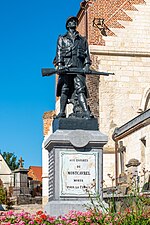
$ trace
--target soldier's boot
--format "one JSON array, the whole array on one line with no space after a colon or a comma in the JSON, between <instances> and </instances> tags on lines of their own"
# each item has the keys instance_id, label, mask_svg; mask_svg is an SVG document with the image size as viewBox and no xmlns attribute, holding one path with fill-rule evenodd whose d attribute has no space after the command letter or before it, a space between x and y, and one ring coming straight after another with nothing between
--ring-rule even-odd
<instances>
[{"instance_id":1,"label":"soldier's boot","mask_svg":"<svg viewBox=\"0 0 150 225\"><path fill-rule=\"evenodd\" d=\"M67 99L67 95L62 93L60 99L60 111L58 115L57 114L56 118L66 118L66 114L65 111L67 103L68 97Z\"/></svg>"},{"instance_id":2,"label":"soldier's boot","mask_svg":"<svg viewBox=\"0 0 150 225\"><path fill-rule=\"evenodd\" d=\"M82 108L83 112L83 118L88 119L94 118L93 117L93 115L91 113L87 104L86 98L84 93L79 93L78 95L78 99L79 103Z\"/></svg>"}]
</instances>

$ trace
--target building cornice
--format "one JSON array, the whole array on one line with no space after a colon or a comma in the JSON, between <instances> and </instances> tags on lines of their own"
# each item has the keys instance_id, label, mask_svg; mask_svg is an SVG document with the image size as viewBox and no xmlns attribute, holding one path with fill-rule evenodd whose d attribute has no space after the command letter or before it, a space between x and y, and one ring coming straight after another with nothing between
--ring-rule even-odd
<instances>
[{"instance_id":1,"label":"building cornice","mask_svg":"<svg viewBox=\"0 0 150 225\"><path fill-rule=\"evenodd\" d=\"M150 109L148 109L148 110L139 115L133 119L126 123L120 127L115 129L113 135L113 140L115 141L119 140L124 137L140 129L141 128L146 126L150 124Z\"/></svg>"},{"instance_id":2,"label":"building cornice","mask_svg":"<svg viewBox=\"0 0 150 225\"><path fill-rule=\"evenodd\" d=\"M89 45L90 51L91 54L96 55L107 55L122 56L140 57L150 57L150 52L148 51L149 52L143 51L137 51L131 50L133 51L128 51L125 49L120 49L122 50L118 49L114 50L114 48L111 49L111 47L105 46Z\"/></svg>"}]
</instances>

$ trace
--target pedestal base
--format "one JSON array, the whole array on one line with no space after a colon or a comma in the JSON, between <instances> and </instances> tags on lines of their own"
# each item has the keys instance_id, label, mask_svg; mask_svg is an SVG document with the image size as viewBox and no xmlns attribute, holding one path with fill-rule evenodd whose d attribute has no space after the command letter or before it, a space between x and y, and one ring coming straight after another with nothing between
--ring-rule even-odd
<instances>
[{"instance_id":1,"label":"pedestal base","mask_svg":"<svg viewBox=\"0 0 150 225\"><path fill-rule=\"evenodd\" d=\"M65 214L69 213L69 211L73 210L78 211L82 211L82 212L87 210L86 205L90 203L90 201L81 201L83 200L77 201L58 201L56 200L52 201L48 202L48 203L44 208L45 212L51 216L55 216L57 217L61 215L65 215Z\"/></svg>"},{"instance_id":2,"label":"pedestal base","mask_svg":"<svg viewBox=\"0 0 150 225\"><path fill-rule=\"evenodd\" d=\"M69 213L69 211L73 210L75 211L79 211L83 212L88 211L88 207L89 205L92 206L91 201L86 201L82 200L78 201L70 200L72 201L52 201L48 202L48 203L44 208L45 212L51 216L55 216L57 217L61 215L62 216ZM101 202L104 207L101 208L102 213L103 212L106 212L107 207L108 209L108 204L102 200L102 202ZM100 206L95 200L94 203L96 205L98 204L99 209L100 207Z\"/></svg>"}]
</instances>

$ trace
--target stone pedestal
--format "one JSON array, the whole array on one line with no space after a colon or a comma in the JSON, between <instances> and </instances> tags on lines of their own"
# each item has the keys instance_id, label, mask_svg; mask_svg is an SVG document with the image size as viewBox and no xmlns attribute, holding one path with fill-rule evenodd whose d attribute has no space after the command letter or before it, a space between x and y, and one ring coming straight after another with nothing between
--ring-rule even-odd
<instances>
[{"instance_id":1,"label":"stone pedestal","mask_svg":"<svg viewBox=\"0 0 150 225\"><path fill-rule=\"evenodd\" d=\"M73 130L69 129L58 129L45 140L44 145L45 149L47 149L49 153L49 199L48 203L45 207L45 211L52 216L56 216L63 215L71 210L80 210L85 211L86 208L85 205L90 202L88 192L90 192L93 196L99 194L102 196L103 164L103 147L107 142L107 136L103 134L96 129L94 130L89 130L77 129ZM62 125L58 128L64 128Z\"/></svg>"},{"instance_id":2,"label":"stone pedestal","mask_svg":"<svg viewBox=\"0 0 150 225\"><path fill-rule=\"evenodd\" d=\"M66 130L74 130L78 129L85 130L99 130L98 127L98 122L96 118L93 118L88 120L81 118L60 118L58 119L54 119L53 122L53 131L54 133L57 129Z\"/></svg>"},{"instance_id":3,"label":"stone pedestal","mask_svg":"<svg viewBox=\"0 0 150 225\"><path fill-rule=\"evenodd\" d=\"M29 193L28 181L28 177L27 172L28 174L28 169L20 168L18 170L17 168L14 172L14 181L13 196L26 195L30 194Z\"/></svg>"}]
</instances>

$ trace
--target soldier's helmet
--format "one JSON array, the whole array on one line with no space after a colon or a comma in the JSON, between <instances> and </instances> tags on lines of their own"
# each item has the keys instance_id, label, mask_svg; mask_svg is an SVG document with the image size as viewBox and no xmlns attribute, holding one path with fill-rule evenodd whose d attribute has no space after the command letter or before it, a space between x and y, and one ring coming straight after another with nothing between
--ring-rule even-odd
<instances>
[{"instance_id":1,"label":"soldier's helmet","mask_svg":"<svg viewBox=\"0 0 150 225\"><path fill-rule=\"evenodd\" d=\"M71 16L67 19L66 24L66 28L68 31L68 24L70 20L74 19L76 22L78 26L78 18L74 16Z\"/></svg>"}]
</instances>

